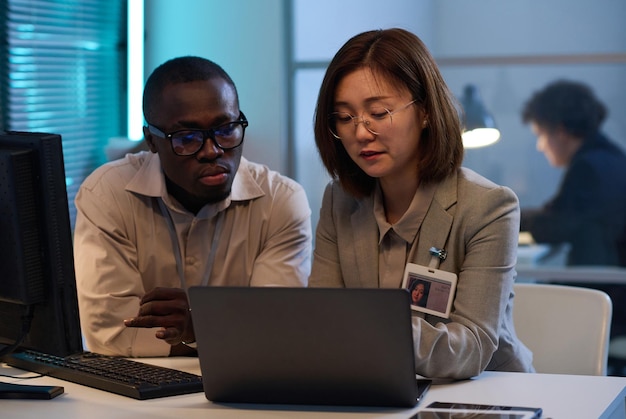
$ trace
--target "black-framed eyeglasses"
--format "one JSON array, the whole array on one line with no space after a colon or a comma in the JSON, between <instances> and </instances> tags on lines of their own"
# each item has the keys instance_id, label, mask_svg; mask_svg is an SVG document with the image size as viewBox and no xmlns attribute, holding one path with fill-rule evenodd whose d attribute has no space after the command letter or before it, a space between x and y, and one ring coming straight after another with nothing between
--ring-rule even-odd
<instances>
[{"instance_id":1,"label":"black-framed eyeglasses","mask_svg":"<svg viewBox=\"0 0 626 419\"><path fill-rule=\"evenodd\" d=\"M189 129L179 130L168 133L163 132L162 130L151 124L147 124L148 131L157 136L170 140L173 152L180 156L189 156L197 153L203 148L207 138L210 138L217 146L223 150L230 150L239 147L243 142L246 127L248 126L248 121L241 111L238 120L225 123L210 129Z\"/></svg>"}]
</instances>

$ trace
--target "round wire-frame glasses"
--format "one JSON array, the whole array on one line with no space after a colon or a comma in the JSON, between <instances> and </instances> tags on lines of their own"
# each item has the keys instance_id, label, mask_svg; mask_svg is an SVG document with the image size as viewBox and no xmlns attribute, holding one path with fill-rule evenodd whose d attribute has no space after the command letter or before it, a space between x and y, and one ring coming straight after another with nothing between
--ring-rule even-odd
<instances>
[{"instance_id":1,"label":"round wire-frame glasses","mask_svg":"<svg viewBox=\"0 0 626 419\"><path fill-rule=\"evenodd\" d=\"M386 108L381 108L380 111L372 112L368 112L369 118L364 117L365 112L360 116L354 116L347 112L333 112L328 115L329 123L329 129L332 135L337 139L345 138L351 122L356 128L360 122L371 133L375 135L380 135L381 131L389 127L392 123L392 116L397 113L407 108L416 102L416 98L414 100L393 111ZM343 137L339 132L343 130Z\"/></svg>"},{"instance_id":2,"label":"round wire-frame glasses","mask_svg":"<svg viewBox=\"0 0 626 419\"><path fill-rule=\"evenodd\" d=\"M150 133L169 140L174 153L180 156L188 156L193 155L200 151L209 137L220 149L227 151L239 147L243 142L246 127L248 126L248 122L243 112L241 112L238 120L225 123L210 129L184 129L166 133L157 127L148 123L147 127Z\"/></svg>"}]
</instances>

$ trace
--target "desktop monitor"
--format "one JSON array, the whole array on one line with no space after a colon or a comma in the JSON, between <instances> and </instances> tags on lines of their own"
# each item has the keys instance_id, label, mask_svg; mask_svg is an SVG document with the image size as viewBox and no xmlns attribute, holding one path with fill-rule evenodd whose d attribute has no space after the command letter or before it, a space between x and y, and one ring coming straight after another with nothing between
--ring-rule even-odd
<instances>
[{"instance_id":1,"label":"desktop monitor","mask_svg":"<svg viewBox=\"0 0 626 419\"><path fill-rule=\"evenodd\" d=\"M74 271L72 240L61 137L56 134L16 132L0 133L0 237L0 320L0 356L15 350L31 349L50 354L61 356L82 352L82 347Z\"/></svg>"}]
</instances>

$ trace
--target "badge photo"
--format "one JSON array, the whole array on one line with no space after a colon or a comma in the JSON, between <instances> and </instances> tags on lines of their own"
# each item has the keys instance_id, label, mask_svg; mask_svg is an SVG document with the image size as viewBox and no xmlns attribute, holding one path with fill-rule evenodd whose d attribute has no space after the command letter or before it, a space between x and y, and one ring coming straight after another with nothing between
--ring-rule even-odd
<instances>
[{"instance_id":1,"label":"badge photo","mask_svg":"<svg viewBox=\"0 0 626 419\"><path fill-rule=\"evenodd\" d=\"M448 318L450 313L455 292L457 280L457 275L453 273L410 263L407 263L404 274L402 287L409 290L411 298L411 308L416 311L422 312L444 318Z\"/></svg>"}]
</instances>

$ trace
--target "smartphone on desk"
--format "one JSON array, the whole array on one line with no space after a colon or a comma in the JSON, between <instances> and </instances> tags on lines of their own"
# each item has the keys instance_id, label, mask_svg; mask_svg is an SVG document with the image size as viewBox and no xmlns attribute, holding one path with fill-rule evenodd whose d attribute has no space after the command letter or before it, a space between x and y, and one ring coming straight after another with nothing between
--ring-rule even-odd
<instances>
[{"instance_id":1,"label":"smartphone on desk","mask_svg":"<svg viewBox=\"0 0 626 419\"><path fill-rule=\"evenodd\" d=\"M504 406L462 403L433 402L409 419L538 419L542 417L542 408L512 406Z\"/></svg>"}]
</instances>

